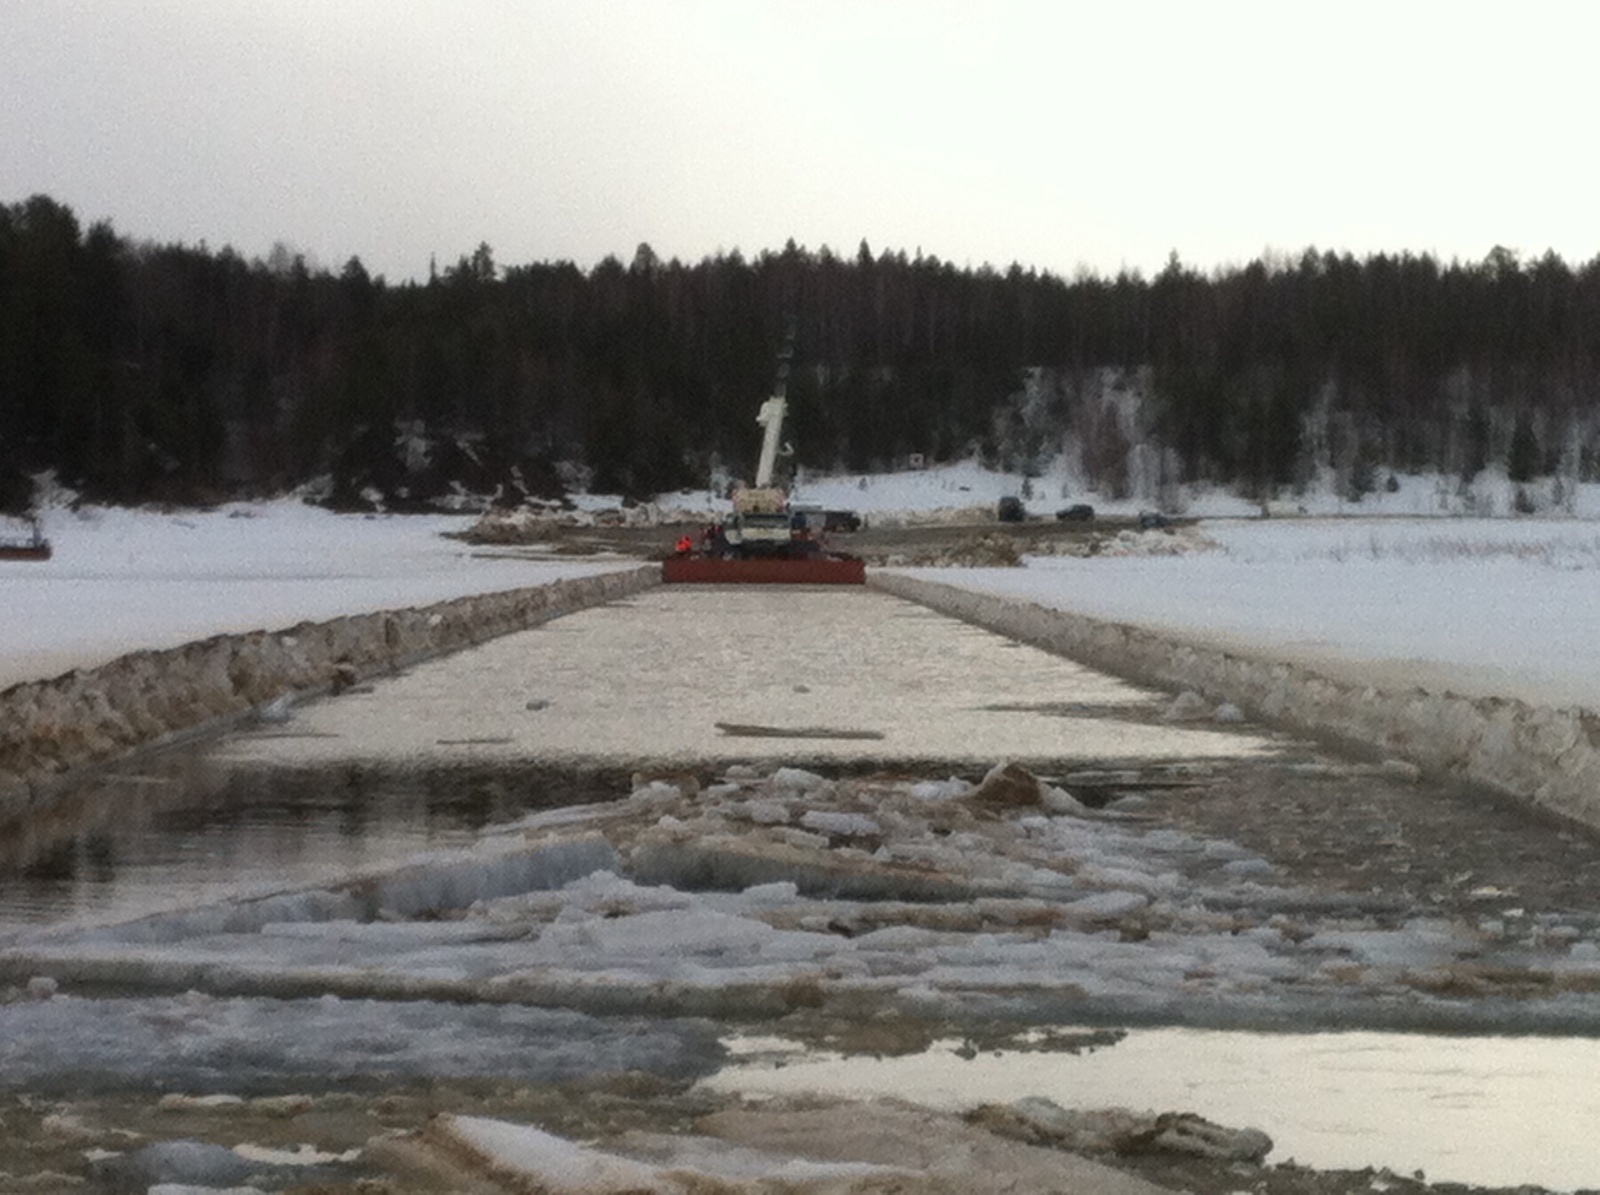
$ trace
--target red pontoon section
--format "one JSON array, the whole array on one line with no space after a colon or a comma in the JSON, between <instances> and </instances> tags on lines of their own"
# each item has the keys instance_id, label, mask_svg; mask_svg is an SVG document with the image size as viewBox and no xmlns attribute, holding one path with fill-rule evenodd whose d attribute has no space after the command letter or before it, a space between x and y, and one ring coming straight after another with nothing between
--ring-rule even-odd
<instances>
[{"instance_id":1,"label":"red pontoon section","mask_svg":"<svg viewBox=\"0 0 1600 1195\"><path fill-rule=\"evenodd\" d=\"M48 542L38 544L8 544L0 543L0 560L15 560L44 561L52 558L52 549Z\"/></svg>"},{"instance_id":2,"label":"red pontoon section","mask_svg":"<svg viewBox=\"0 0 1600 1195\"><path fill-rule=\"evenodd\" d=\"M864 563L858 559L810 559L768 558L725 559L693 556L676 556L663 561L663 580L667 583L727 583L738 584L767 583L790 584L865 584Z\"/></svg>"}]
</instances>

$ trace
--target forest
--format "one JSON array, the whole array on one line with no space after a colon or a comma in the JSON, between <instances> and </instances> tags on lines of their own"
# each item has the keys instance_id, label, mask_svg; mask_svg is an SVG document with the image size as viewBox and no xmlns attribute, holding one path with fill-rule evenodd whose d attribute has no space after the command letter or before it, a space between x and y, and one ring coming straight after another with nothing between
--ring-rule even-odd
<instances>
[{"instance_id":1,"label":"forest","mask_svg":"<svg viewBox=\"0 0 1600 1195\"><path fill-rule=\"evenodd\" d=\"M692 263L660 259L646 243L585 270L568 261L502 265L486 243L419 281L386 282L353 257L334 271L279 247L251 261L230 248L137 242L47 196L0 206L0 510L26 506L34 473L45 470L100 501L204 503L322 483L325 500L342 508L422 509L451 493L554 496L573 484L638 497L749 474L760 440L753 414L774 385L779 350L792 343L789 438L808 471L880 469L973 456L1026 473L1068 452L1089 486L1119 497L1195 480L1255 496L1289 493L1321 470L1358 498L1390 471L1438 471L1468 479L1494 464L1513 479L1600 480L1600 258L1577 264L1493 246L1482 260L1442 262L1426 254L1356 256L1310 250L1202 272L1173 256L1155 277L972 267L860 244L852 255L788 244L747 258L736 250Z\"/></svg>"}]
</instances>

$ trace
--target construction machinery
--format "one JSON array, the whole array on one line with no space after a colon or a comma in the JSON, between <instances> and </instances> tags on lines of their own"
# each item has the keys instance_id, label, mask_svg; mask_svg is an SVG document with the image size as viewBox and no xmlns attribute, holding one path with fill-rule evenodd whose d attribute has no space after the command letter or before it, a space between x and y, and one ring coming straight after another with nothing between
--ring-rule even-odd
<instances>
[{"instance_id":1,"label":"construction machinery","mask_svg":"<svg viewBox=\"0 0 1600 1195\"><path fill-rule=\"evenodd\" d=\"M736 486L731 495L733 511L725 521L705 528L698 543L680 541L679 550L662 564L665 582L738 583L864 583L864 566L859 559L830 552L825 545L823 522L792 506L785 490L773 483L778 457L792 455L794 449L782 442L782 430L787 411L786 385L792 348L787 344L780 354L776 392L763 403L755 419L764 431L754 486Z\"/></svg>"}]
</instances>

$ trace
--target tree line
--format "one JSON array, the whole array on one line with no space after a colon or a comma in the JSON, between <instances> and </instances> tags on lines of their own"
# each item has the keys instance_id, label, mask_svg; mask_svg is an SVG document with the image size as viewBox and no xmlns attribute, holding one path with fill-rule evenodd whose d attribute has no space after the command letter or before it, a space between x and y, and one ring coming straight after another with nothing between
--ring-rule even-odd
<instances>
[{"instance_id":1,"label":"tree line","mask_svg":"<svg viewBox=\"0 0 1600 1195\"><path fill-rule=\"evenodd\" d=\"M1203 480L1265 495L1332 466L1358 490L1384 469L1471 474L1497 462L1517 477L1600 475L1600 258L1574 267L1552 253L1527 261L1498 246L1479 262L1441 262L1426 254L1356 256L1313 251L1203 273L1173 257L1155 277L962 267L919 252L785 248L747 258L735 250L691 263L661 260L647 245L584 270L567 261L501 266L486 244L424 280L389 284L353 257L335 272L280 249L257 261L226 248L135 242L43 195L0 208L0 503L16 506L28 472L49 468L90 496L119 501L204 501L331 478L333 502L427 503L453 488L550 493L579 473L596 489L640 496L750 473L760 439L753 415L773 384L777 351L793 340L789 436L808 469L876 469L978 453L1000 466L1030 468L1065 446L1079 453L1091 482L1126 490L1152 458L1169 480Z\"/></svg>"}]
</instances>

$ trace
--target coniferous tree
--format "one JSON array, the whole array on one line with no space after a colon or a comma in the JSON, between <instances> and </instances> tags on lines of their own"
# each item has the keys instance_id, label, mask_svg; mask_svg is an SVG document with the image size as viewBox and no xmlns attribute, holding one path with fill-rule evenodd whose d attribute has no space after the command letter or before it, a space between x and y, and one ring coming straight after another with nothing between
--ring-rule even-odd
<instances>
[{"instance_id":1,"label":"coniferous tree","mask_svg":"<svg viewBox=\"0 0 1600 1195\"><path fill-rule=\"evenodd\" d=\"M0 208L0 490L10 495L28 470L50 467L97 496L197 498L240 489L283 487L330 473L347 501L375 488L391 500L429 501L456 480L509 493L566 460L629 492L704 481L713 469L749 476L760 440L753 413L772 386L775 354L793 327L792 433L807 468L886 468L914 453L936 460L1006 446L1030 464L1065 446L1113 490L1175 455L1182 475L1265 494L1330 467L1352 487L1394 469L1443 468L1469 477L1495 463L1522 482L1559 469L1567 487L1600 468L1600 259L1573 267L1551 253L1527 259L1498 246L1479 262L1440 262L1425 254L1355 256L1310 250L1205 275L1172 256L1160 274L1058 277L1025 267L960 269L933 256L858 246L850 256L788 242L780 251L665 262L645 242L584 272L568 261L502 266L485 242L424 282L389 286L353 258L331 273L281 245L257 262L224 248L131 244L102 222L84 229L66 206L42 195ZM1133 379L1116 416L1095 412L1111 377Z\"/></svg>"}]
</instances>

